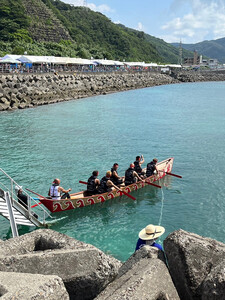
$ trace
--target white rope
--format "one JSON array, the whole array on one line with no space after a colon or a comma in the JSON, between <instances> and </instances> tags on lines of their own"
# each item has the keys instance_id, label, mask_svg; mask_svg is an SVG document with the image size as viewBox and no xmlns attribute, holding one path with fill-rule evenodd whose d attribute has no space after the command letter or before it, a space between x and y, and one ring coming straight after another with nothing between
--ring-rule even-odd
<instances>
[{"instance_id":1,"label":"white rope","mask_svg":"<svg viewBox=\"0 0 225 300\"><path fill-rule=\"evenodd\" d=\"M164 196L163 189L161 189L162 194L161 205L160 215L159 220L159 224L158 224L160 227L162 220L163 212L164 200Z\"/></svg>"}]
</instances>

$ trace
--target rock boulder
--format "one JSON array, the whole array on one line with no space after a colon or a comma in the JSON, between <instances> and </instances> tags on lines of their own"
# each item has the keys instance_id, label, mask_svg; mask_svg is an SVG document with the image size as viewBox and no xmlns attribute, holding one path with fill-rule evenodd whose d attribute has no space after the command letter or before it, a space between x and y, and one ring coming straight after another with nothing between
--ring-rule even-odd
<instances>
[{"instance_id":1,"label":"rock boulder","mask_svg":"<svg viewBox=\"0 0 225 300\"><path fill-rule=\"evenodd\" d=\"M196 234L190 233L183 230L179 230L170 234L164 241L164 247L168 262L170 272L173 280L181 299L183 300L202 299L225 299L225 298L203 298L206 292L206 286L210 286L215 288L216 285L223 289L223 292L225 296L225 285L221 286L220 282L221 278L224 274L224 270L221 265L218 267L220 274L218 277L214 277L217 267L225 258L225 245L212 239L202 237ZM223 280L224 283L224 276Z\"/></svg>"},{"instance_id":2,"label":"rock boulder","mask_svg":"<svg viewBox=\"0 0 225 300\"><path fill-rule=\"evenodd\" d=\"M130 257L123 265L120 269L118 275L114 281L108 285L104 291L95 299L97 300L161 300L176 300L180 299L175 288L162 255L161 251L156 248L148 246L144 246Z\"/></svg>"},{"instance_id":3,"label":"rock boulder","mask_svg":"<svg viewBox=\"0 0 225 300\"><path fill-rule=\"evenodd\" d=\"M121 263L112 257L106 255L101 251L93 246L76 240L65 235L48 229L40 229L13 239L8 240L1 244L0 253L0 271L52 275L56 275L62 278L71 299L92 299L101 292L104 287L116 277Z\"/></svg>"},{"instance_id":4,"label":"rock boulder","mask_svg":"<svg viewBox=\"0 0 225 300\"><path fill-rule=\"evenodd\" d=\"M30 274L26 273L20 274L18 273L0 272L0 297L5 300L13 300L11 299L20 300L28 300L32 299L45 300L45 299L52 300L69 300L69 296L67 292L63 283L62 279L57 276L37 275Z\"/></svg>"}]
</instances>

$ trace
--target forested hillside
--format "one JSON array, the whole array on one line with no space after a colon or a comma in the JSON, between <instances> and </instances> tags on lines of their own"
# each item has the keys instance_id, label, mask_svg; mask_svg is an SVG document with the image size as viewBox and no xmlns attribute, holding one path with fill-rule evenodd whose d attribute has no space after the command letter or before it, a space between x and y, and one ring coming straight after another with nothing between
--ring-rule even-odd
<instances>
[{"instance_id":1,"label":"forested hillside","mask_svg":"<svg viewBox=\"0 0 225 300\"><path fill-rule=\"evenodd\" d=\"M0 0L0 57L7 53L22 54L26 51L30 55L44 55L69 56L87 58L94 57L130 61L139 61L169 63L178 63L178 50L174 47L159 39L150 36L139 31L130 29L112 22L107 17L100 13L92 11L85 7L74 7L59 0Z\"/></svg>"}]
</instances>

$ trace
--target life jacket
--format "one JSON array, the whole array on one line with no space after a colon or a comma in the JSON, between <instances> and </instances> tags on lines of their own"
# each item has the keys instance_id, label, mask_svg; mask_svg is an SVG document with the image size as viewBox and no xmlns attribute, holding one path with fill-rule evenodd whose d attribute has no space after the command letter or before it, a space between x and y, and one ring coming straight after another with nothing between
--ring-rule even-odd
<instances>
[{"instance_id":1,"label":"life jacket","mask_svg":"<svg viewBox=\"0 0 225 300\"><path fill-rule=\"evenodd\" d=\"M87 190L87 191L92 192L96 191L96 185L95 180L97 177L98 176L93 176L93 175L88 179Z\"/></svg>"},{"instance_id":2,"label":"life jacket","mask_svg":"<svg viewBox=\"0 0 225 300\"><path fill-rule=\"evenodd\" d=\"M152 161L151 162L147 164L146 176L148 177L154 174L154 172L156 168L156 163Z\"/></svg>"},{"instance_id":3,"label":"life jacket","mask_svg":"<svg viewBox=\"0 0 225 300\"><path fill-rule=\"evenodd\" d=\"M134 170L135 169L129 168L128 168L125 173L125 185L127 185L131 184L135 182L135 178L133 174Z\"/></svg>"},{"instance_id":4,"label":"life jacket","mask_svg":"<svg viewBox=\"0 0 225 300\"><path fill-rule=\"evenodd\" d=\"M135 168L134 166L134 169L139 175L142 171L142 168L140 166L139 161L135 161L134 164Z\"/></svg>"},{"instance_id":5,"label":"life jacket","mask_svg":"<svg viewBox=\"0 0 225 300\"><path fill-rule=\"evenodd\" d=\"M118 178L117 177L113 175L113 171L114 173L115 171L118 176L118 172L113 168L111 168L112 175L111 178L110 178L113 183L116 184L118 183Z\"/></svg>"},{"instance_id":6,"label":"life jacket","mask_svg":"<svg viewBox=\"0 0 225 300\"><path fill-rule=\"evenodd\" d=\"M60 197L60 192L58 191L59 185L53 184L50 188L50 196L55 199L58 200L62 197Z\"/></svg>"},{"instance_id":7,"label":"life jacket","mask_svg":"<svg viewBox=\"0 0 225 300\"><path fill-rule=\"evenodd\" d=\"M98 189L99 193L103 193L107 192L109 188L108 189L107 183L109 179L110 181L110 178L108 178L105 176L101 179L100 184Z\"/></svg>"}]
</instances>

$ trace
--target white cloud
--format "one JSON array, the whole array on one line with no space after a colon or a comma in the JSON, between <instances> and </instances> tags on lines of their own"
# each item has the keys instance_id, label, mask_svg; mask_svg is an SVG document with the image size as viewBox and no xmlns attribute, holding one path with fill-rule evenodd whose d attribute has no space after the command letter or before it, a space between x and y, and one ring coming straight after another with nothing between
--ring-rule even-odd
<instances>
[{"instance_id":1,"label":"white cloud","mask_svg":"<svg viewBox=\"0 0 225 300\"><path fill-rule=\"evenodd\" d=\"M78 0L64 0L64 2L75 6L84 6L85 1L87 3L87 7L94 11L97 11L103 13L114 12L114 10L107 5L106 4L102 4L98 6L93 3L89 3L88 1Z\"/></svg>"},{"instance_id":2,"label":"white cloud","mask_svg":"<svg viewBox=\"0 0 225 300\"><path fill-rule=\"evenodd\" d=\"M76 6L83 6L84 2L83 0L64 0L63 2Z\"/></svg>"},{"instance_id":3,"label":"white cloud","mask_svg":"<svg viewBox=\"0 0 225 300\"><path fill-rule=\"evenodd\" d=\"M140 31L143 31L144 29L144 27L142 23L140 22L139 21L136 29Z\"/></svg>"},{"instance_id":4,"label":"white cloud","mask_svg":"<svg viewBox=\"0 0 225 300\"><path fill-rule=\"evenodd\" d=\"M96 11L103 13L114 12L114 10L107 5L106 4L102 4L98 6L97 6L93 3L88 3L87 5L91 10Z\"/></svg>"},{"instance_id":5,"label":"white cloud","mask_svg":"<svg viewBox=\"0 0 225 300\"><path fill-rule=\"evenodd\" d=\"M165 33L163 37L166 41L171 42L178 42L181 38L183 42L188 43L193 43L201 41L205 39L210 36L214 39L225 37L225 1L221 0L187 0L185 4L189 3L191 11L187 12L181 17L176 17L169 21L161 27ZM171 7L175 8L179 0L174 0ZM179 5L179 11L181 8ZM181 2L184 4L184 1Z\"/></svg>"}]
</instances>

